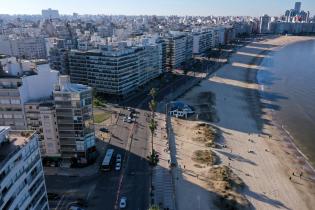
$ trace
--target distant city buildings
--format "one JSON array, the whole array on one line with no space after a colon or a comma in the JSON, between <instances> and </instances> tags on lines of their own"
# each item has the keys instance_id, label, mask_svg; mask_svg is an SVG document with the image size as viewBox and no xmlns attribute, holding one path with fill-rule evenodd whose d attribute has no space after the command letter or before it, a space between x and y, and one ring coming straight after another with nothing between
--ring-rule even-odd
<instances>
[{"instance_id":1,"label":"distant city buildings","mask_svg":"<svg viewBox=\"0 0 315 210\"><path fill-rule=\"evenodd\" d=\"M36 209L47 210L49 209L42 163L38 142L38 136L32 131L15 131L8 127L4 127L0 126L0 209Z\"/></svg>"},{"instance_id":2,"label":"distant city buildings","mask_svg":"<svg viewBox=\"0 0 315 210\"><path fill-rule=\"evenodd\" d=\"M0 35L0 53L25 59L41 59L46 58L46 55L45 42L44 38L38 37L17 36L11 35L13 36Z\"/></svg>"},{"instance_id":3,"label":"distant city buildings","mask_svg":"<svg viewBox=\"0 0 315 210\"><path fill-rule=\"evenodd\" d=\"M286 10L284 15L286 23L287 22L310 22L310 11L306 12L302 10L301 9L302 3L300 2L295 2L295 4L294 9Z\"/></svg>"}]
</instances>

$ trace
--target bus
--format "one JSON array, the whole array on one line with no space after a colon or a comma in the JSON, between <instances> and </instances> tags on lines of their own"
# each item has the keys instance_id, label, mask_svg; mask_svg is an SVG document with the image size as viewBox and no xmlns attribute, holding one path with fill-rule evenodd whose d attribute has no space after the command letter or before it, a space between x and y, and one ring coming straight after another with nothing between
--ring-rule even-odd
<instances>
[{"instance_id":1,"label":"bus","mask_svg":"<svg viewBox=\"0 0 315 210\"><path fill-rule=\"evenodd\" d=\"M108 149L106 152L105 156L102 162L101 169L103 171L110 171L112 166L113 160L114 149Z\"/></svg>"}]
</instances>

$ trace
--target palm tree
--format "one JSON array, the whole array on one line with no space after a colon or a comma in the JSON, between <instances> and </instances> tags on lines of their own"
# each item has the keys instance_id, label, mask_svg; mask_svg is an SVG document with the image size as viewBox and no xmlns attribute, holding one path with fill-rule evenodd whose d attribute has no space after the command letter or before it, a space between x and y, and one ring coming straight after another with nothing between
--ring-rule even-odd
<instances>
[{"instance_id":1,"label":"palm tree","mask_svg":"<svg viewBox=\"0 0 315 210\"><path fill-rule=\"evenodd\" d=\"M153 98L151 100L149 103L149 107L151 111L151 118L149 122L149 128L151 132L151 160L154 166L155 163L156 165L156 155L154 149L154 145L153 141L154 133L157 127L157 124L154 118L155 118L155 112L157 105L156 100L155 102L155 97L157 93L156 89L154 88L153 87L150 91L149 95Z\"/></svg>"},{"instance_id":2,"label":"palm tree","mask_svg":"<svg viewBox=\"0 0 315 210\"><path fill-rule=\"evenodd\" d=\"M149 102L149 107L151 111L153 116L152 116L154 119L154 115L153 115L155 112L157 105L156 101L153 99Z\"/></svg>"},{"instance_id":3,"label":"palm tree","mask_svg":"<svg viewBox=\"0 0 315 210\"><path fill-rule=\"evenodd\" d=\"M152 88L150 91L149 95L151 96L154 101L155 99L155 95L156 97L157 92L156 88Z\"/></svg>"}]
</instances>

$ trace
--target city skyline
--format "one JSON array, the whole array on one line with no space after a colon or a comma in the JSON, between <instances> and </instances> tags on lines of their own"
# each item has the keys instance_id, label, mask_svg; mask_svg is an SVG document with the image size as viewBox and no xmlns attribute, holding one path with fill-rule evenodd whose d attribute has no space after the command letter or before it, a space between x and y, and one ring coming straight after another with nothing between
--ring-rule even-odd
<instances>
[{"instance_id":1,"label":"city skyline","mask_svg":"<svg viewBox=\"0 0 315 210\"><path fill-rule=\"evenodd\" d=\"M199 1L181 0L175 0L171 1L165 0L154 1L150 0L133 0L132 2L127 0L109 0L103 1L97 0L93 0L92 3L82 0L73 1L73 0L66 1L56 0L52 2L45 2L38 0L30 0L26 2L19 0L14 0L1 3L0 14L41 14L41 10L49 8L56 9L62 14L70 14L74 13L85 14L125 15L178 15L183 16L187 15L198 16L220 15L225 16L255 16L257 17L266 14L273 16L282 15L285 10L294 7L295 0L281 0L277 1L269 0L265 1L253 0L246 0L228 1L230 0L215 1L197 0ZM302 10L309 11L313 16L315 13L315 1L309 0L302 1Z\"/></svg>"}]
</instances>

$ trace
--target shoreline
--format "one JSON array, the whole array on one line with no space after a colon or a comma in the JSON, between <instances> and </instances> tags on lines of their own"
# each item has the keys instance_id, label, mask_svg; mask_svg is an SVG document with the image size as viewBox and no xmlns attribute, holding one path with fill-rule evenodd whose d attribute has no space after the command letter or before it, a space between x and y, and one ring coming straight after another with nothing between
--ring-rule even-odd
<instances>
[{"instance_id":1,"label":"shoreline","mask_svg":"<svg viewBox=\"0 0 315 210\"><path fill-rule=\"evenodd\" d=\"M272 110L266 109L266 116L267 114L271 118L271 122L275 125L273 125L280 133L285 134L287 138L283 137L282 136L282 141L285 141L292 145L297 152L298 155L294 156L298 158L301 157L303 158L305 163L303 166L303 168L306 164L307 169L303 169L306 170L308 174L312 177L310 177L314 182L315 180L315 169L313 165L311 164L309 159L303 152L295 142L295 138L291 135L289 131L284 128L283 125L278 123L279 122L274 119L274 111ZM250 81L252 80L251 77L254 78L255 82L259 85L259 94L258 99L260 104L262 104L262 95L266 92L264 87L265 85L259 82L258 77L259 71L258 71L253 72L252 70L253 74L252 75L248 75L247 79ZM306 42L311 40L315 40L315 36L298 36L301 37L305 37L306 39L307 40L294 41L296 42L288 43L286 44L278 47L272 52L267 53L268 56L272 56L270 54L275 52L289 45L302 42ZM262 66L265 59L263 58L257 57L253 59L261 59L255 64L258 66ZM264 55L267 51L264 51L260 54ZM260 119L255 119L258 120Z\"/></svg>"},{"instance_id":2,"label":"shoreline","mask_svg":"<svg viewBox=\"0 0 315 210\"><path fill-rule=\"evenodd\" d=\"M274 98L262 97L262 85L258 83L257 75L260 70L264 70L262 63L265 57L269 57L272 52L276 51L289 44L315 38L305 37L279 36L281 37L271 37L258 41L253 41L239 49L230 56L230 63L223 66L215 72L215 74L201 81L199 85L194 87L178 99L196 108L196 114L205 116L211 112L212 106L219 120L209 123L220 130L221 136L217 143L225 146L211 149L220 159L219 166L229 166L238 177L243 180L245 187L240 193L249 201L254 209L311 209L315 204L315 183L309 178L304 166L307 159L297 158L298 151L295 144L286 136L284 130L280 129L272 118L271 103ZM176 151L179 167L187 167L192 173L205 174L211 169L211 165L200 168L196 167L191 160L191 156L195 150L208 148L201 145L197 146L192 140L197 132L192 132L198 122L210 122L202 120L174 120L175 139L177 146ZM203 200L203 209L209 209L209 205L213 204L215 191L197 178L189 176L179 170L181 184L178 191L177 199L182 200L186 197L190 196L189 189L194 189L193 194L200 196L190 200L190 205L200 205L200 197L205 197L211 195L212 203L208 204ZM214 94L214 105L204 95L206 93ZM186 204L181 206L183 210L189 209ZM282 96L275 95L275 99ZM303 177L300 170L303 169ZM211 209L216 209L212 206Z\"/></svg>"}]
</instances>

